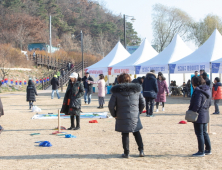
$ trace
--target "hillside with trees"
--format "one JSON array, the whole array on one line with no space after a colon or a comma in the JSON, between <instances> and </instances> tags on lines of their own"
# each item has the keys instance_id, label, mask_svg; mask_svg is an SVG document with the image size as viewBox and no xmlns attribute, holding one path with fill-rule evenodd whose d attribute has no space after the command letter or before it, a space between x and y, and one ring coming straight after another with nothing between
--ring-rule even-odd
<instances>
[{"instance_id":1,"label":"hillside with trees","mask_svg":"<svg viewBox=\"0 0 222 170\"><path fill-rule=\"evenodd\" d=\"M123 17L120 15L115 15L98 2L89 0L9 0L0 0L0 44L10 44L14 47L23 50L27 50L27 44L35 42L40 42L49 43L49 16L52 15L52 42L54 47L60 44L60 47L67 52L80 52L80 31L82 30L84 34L84 52L94 55L106 55L117 42L119 40L123 43ZM127 41L128 45L136 45L140 44L141 39L137 36L137 32L133 28L131 23L127 22Z\"/></svg>"}]
</instances>

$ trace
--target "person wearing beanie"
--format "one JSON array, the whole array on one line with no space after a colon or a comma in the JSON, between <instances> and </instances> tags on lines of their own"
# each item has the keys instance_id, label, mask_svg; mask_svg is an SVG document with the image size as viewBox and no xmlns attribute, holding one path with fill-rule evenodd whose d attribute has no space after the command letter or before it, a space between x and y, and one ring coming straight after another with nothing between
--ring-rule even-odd
<instances>
[{"instance_id":1,"label":"person wearing beanie","mask_svg":"<svg viewBox=\"0 0 222 170\"><path fill-rule=\"evenodd\" d=\"M61 113L65 113L66 115L70 115L71 125L71 127L67 129L69 130L79 130L80 128L80 121L81 103L81 98L84 94L84 88L82 82L81 84L81 80L79 81L78 77L79 77L77 73L74 72L69 76L70 78L68 85L63 102L63 107L62 105ZM76 127L74 121L74 120L76 117Z\"/></svg>"},{"instance_id":2,"label":"person wearing beanie","mask_svg":"<svg viewBox=\"0 0 222 170\"><path fill-rule=\"evenodd\" d=\"M214 81L214 83L212 91L212 98L214 101L215 108L215 112L212 114L220 114L219 107L219 102L221 98L222 100L222 89L221 87L222 85L220 81L220 78L216 77Z\"/></svg>"},{"instance_id":3,"label":"person wearing beanie","mask_svg":"<svg viewBox=\"0 0 222 170\"><path fill-rule=\"evenodd\" d=\"M59 82L57 78L57 74L56 76L55 74L51 81L52 89L51 99L55 98L54 97L54 94L55 90L58 98L59 100L60 98L60 96L58 90L59 86Z\"/></svg>"},{"instance_id":4,"label":"person wearing beanie","mask_svg":"<svg viewBox=\"0 0 222 170\"><path fill-rule=\"evenodd\" d=\"M32 106L33 108L33 102L36 101L35 95L37 95L38 96L35 86L31 78L29 78L28 84L26 92L27 92L27 98L26 99L29 103L29 108L30 110Z\"/></svg>"}]
</instances>

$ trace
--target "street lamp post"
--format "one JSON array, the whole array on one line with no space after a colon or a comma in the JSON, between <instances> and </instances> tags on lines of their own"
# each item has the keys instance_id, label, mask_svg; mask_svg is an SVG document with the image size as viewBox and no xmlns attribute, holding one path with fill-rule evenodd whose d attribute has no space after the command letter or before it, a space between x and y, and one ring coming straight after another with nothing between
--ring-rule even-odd
<instances>
[{"instance_id":1,"label":"street lamp post","mask_svg":"<svg viewBox=\"0 0 222 170\"><path fill-rule=\"evenodd\" d=\"M132 19L131 20L133 23L136 19L132 16L129 16L124 14L124 44L125 50L127 45L126 40L126 19L127 17L131 17Z\"/></svg>"},{"instance_id":2,"label":"street lamp post","mask_svg":"<svg viewBox=\"0 0 222 170\"><path fill-rule=\"evenodd\" d=\"M82 58L82 78L84 75L84 62L83 49L83 33L81 29L81 44Z\"/></svg>"}]
</instances>

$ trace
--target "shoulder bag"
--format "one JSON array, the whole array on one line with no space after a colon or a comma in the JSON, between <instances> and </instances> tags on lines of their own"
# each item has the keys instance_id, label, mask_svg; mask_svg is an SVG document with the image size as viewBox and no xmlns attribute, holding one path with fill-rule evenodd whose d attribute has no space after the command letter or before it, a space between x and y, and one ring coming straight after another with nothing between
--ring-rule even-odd
<instances>
[{"instance_id":1,"label":"shoulder bag","mask_svg":"<svg viewBox=\"0 0 222 170\"><path fill-rule=\"evenodd\" d=\"M199 114L198 113L191 110L187 110L189 111L186 111L185 120L187 120L189 122L196 122L198 118ZM207 98L206 99L203 104L200 108L199 110L205 105Z\"/></svg>"}]
</instances>

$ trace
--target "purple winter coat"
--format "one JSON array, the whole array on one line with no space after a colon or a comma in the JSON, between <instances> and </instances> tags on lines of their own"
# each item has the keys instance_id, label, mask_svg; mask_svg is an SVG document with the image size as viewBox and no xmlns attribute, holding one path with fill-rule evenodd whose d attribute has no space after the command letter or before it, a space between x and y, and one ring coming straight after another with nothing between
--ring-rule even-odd
<instances>
[{"instance_id":1,"label":"purple winter coat","mask_svg":"<svg viewBox=\"0 0 222 170\"><path fill-rule=\"evenodd\" d=\"M169 92L168 87L166 81L165 80L159 81L161 80L157 79L158 89L157 98L154 100L157 102L166 102L166 97L165 90L168 94Z\"/></svg>"}]
</instances>

